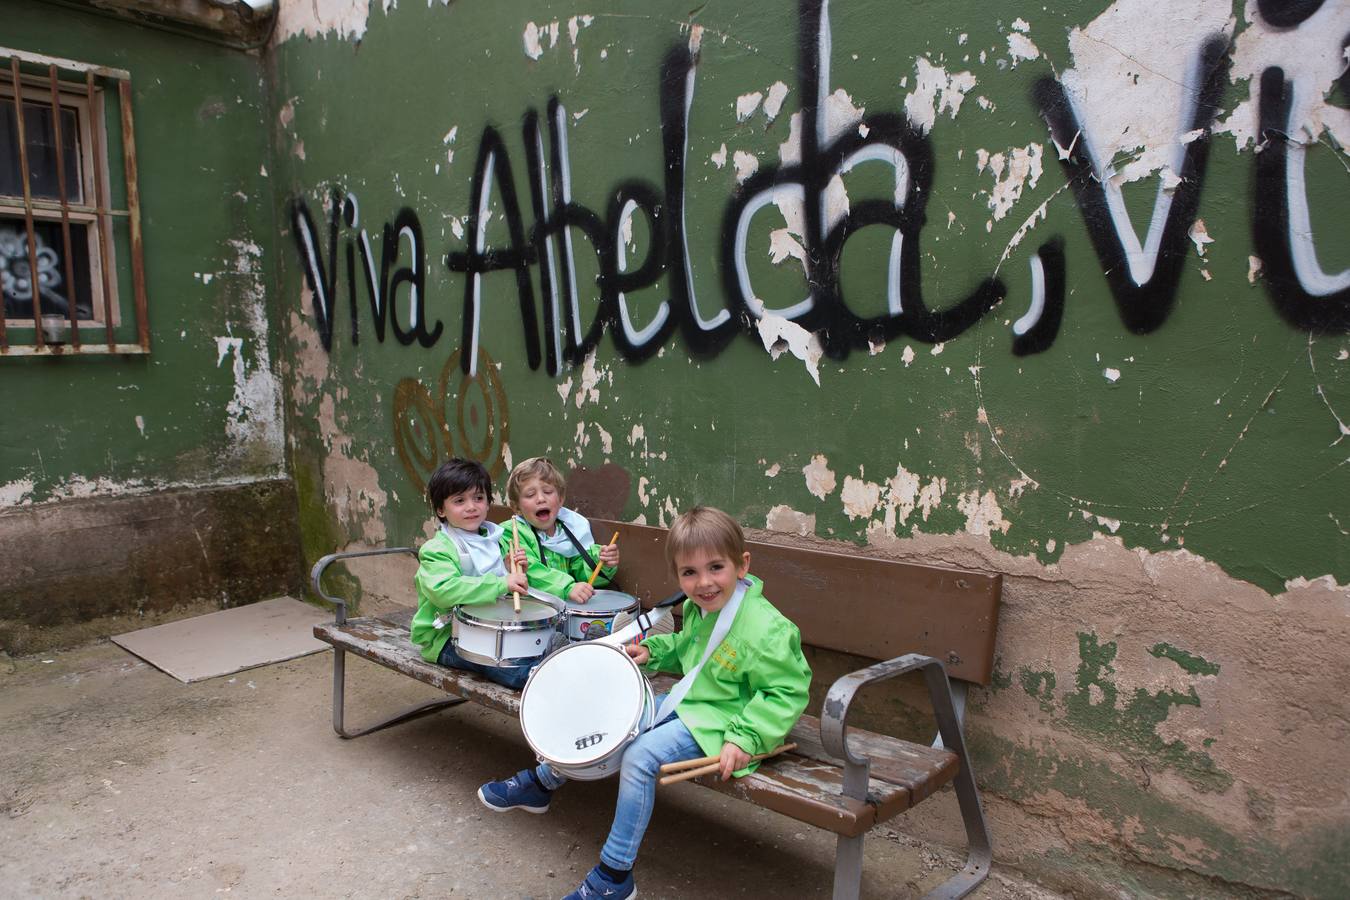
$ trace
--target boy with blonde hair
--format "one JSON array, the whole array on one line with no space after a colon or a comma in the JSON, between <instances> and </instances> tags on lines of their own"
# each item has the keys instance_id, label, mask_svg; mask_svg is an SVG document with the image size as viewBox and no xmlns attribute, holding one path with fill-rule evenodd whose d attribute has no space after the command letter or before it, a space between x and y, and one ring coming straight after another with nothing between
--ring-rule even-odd
<instances>
[{"instance_id":1,"label":"boy with blonde hair","mask_svg":"<svg viewBox=\"0 0 1350 900\"><path fill-rule=\"evenodd\" d=\"M598 863L566 900L628 900L636 896L632 869L651 814L660 765L707 755L720 757L722 780L755 771L750 757L777 748L806 707L812 672L801 651L799 630L764 598L762 581L748 574L750 559L740 526L726 514L710 507L695 507L676 519L667 538L666 556L686 598L680 632L654 635L624 650L646 670L685 675L669 694L659 698L655 725L629 745L623 755L615 817ZM553 791L567 780L545 763L503 781L486 783L477 792L482 803L496 812L520 808L536 813L547 811Z\"/></svg>"},{"instance_id":2,"label":"boy with blonde hair","mask_svg":"<svg viewBox=\"0 0 1350 900\"><path fill-rule=\"evenodd\" d=\"M507 482L507 498L514 511L521 548L525 555L529 582L538 589L576 603L583 603L590 599L596 587L588 582L598 560L602 566L594 584L603 588L612 581L620 556L617 545L603 547L595 542L588 519L563 505L566 489L565 477L552 461L544 457L533 457L515 466ZM510 528L504 537L509 547Z\"/></svg>"}]
</instances>

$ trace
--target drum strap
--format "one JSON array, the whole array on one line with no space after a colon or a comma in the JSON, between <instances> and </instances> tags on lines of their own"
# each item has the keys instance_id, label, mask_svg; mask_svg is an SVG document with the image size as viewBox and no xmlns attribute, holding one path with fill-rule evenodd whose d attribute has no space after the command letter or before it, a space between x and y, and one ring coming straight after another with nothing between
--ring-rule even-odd
<instances>
[{"instance_id":1,"label":"drum strap","mask_svg":"<svg viewBox=\"0 0 1350 900\"><path fill-rule=\"evenodd\" d=\"M586 563L589 568L594 569L596 565L595 561L588 551L573 533L566 525L559 520L558 524L562 529L571 543L572 543Z\"/></svg>"},{"instance_id":2,"label":"drum strap","mask_svg":"<svg viewBox=\"0 0 1350 900\"><path fill-rule=\"evenodd\" d=\"M663 722L670 713L674 712L691 687L704 665L727 636L733 624L741 602L749 585L748 581L740 580L734 594L720 613L717 623L715 624L700 662L675 685L666 697L653 720L653 725Z\"/></svg>"}]
</instances>

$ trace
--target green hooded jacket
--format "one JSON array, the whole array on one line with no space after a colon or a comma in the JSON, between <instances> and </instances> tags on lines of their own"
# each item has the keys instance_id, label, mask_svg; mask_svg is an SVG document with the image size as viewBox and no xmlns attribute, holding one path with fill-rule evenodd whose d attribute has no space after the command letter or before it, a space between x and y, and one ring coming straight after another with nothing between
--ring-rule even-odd
<instances>
[{"instance_id":1,"label":"green hooded jacket","mask_svg":"<svg viewBox=\"0 0 1350 900\"><path fill-rule=\"evenodd\" d=\"M528 561L526 574L530 586L565 600L569 599L568 593L576 583L588 581L592 570L580 554L568 557L541 546L533 528L518 516L503 523L502 552L505 557L510 549L513 521L519 536L520 546L525 550ZM595 583L595 587L604 587L610 584L618 567L602 567ZM586 548L592 559L598 560L600 545L593 544Z\"/></svg>"},{"instance_id":2,"label":"green hooded jacket","mask_svg":"<svg viewBox=\"0 0 1350 900\"><path fill-rule=\"evenodd\" d=\"M451 624L437 630L432 623L437 616L461 605L493 603L508 590L506 577L497 575L463 576L458 550L452 538L443 531L439 530L419 549L419 566L415 578L419 606L411 623L411 641L421 648L421 655L427 661L436 662L452 631Z\"/></svg>"},{"instance_id":3,"label":"green hooded jacket","mask_svg":"<svg viewBox=\"0 0 1350 900\"><path fill-rule=\"evenodd\" d=\"M752 756L770 751L778 747L808 705L811 670L802 653L798 628L764 598L762 581L751 575L731 630L702 669L675 711L706 755L719 755L724 741L732 742ZM692 600L686 600L682 608L683 622L679 633L654 635L641 642L652 653L645 669L680 675L698 665L721 611L705 616ZM755 771L756 762L734 773L739 776Z\"/></svg>"}]
</instances>

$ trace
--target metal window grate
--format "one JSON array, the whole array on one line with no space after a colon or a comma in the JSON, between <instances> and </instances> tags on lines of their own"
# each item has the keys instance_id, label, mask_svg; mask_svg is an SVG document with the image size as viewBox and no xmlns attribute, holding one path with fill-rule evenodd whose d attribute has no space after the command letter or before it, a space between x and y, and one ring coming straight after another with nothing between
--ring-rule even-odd
<instances>
[{"instance_id":1,"label":"metal window grate","mask_svg":"<svg viewBox=\"0 0 1350 900\"><path fill-rule=\"evenodd\" d=\"M22 249L14 237L8 244L10 266L5 273L6 290L15 304L31 303L31 319L6 319L5 298L0 294L0 356L79 354L145 354L150 346L130 80L128 71L0 47L0 59L9 58L8 70L0 69L0 86L13 106L12 136L17 149L18 170L5 169L21 183ZM113 208L107 166L100 80L105 86L115 82L119 108L125 208ZM135 343L117 341L119 310L115 302L117 250L112 234L113 221L126 219L134 304ZM0 211L19 219L19 192L10 187L8 207L0 197ZM34 173L29 147L41 147L47 167ZM45 233L54 240L58 224L61 252L43 245ZM19 328L31 328L31 343L11 339ZM84 128L78 115L71 116L71 102L85 104ZM72 236L74 216L86 234L84 244ZM46 307L65 305L64 317L46 311ZM38 123L44 133L29 135L30 123ZM62 73L82 76L80 81L62 80ZM64 295L56 295L53 284L64 284ZM0 103L0 115L7 119L9 112ZM54 168L55 196L50 188ZM62 133L73 124L76 133ZM49 141L40 142L49 129ZM70 184L73 173L80 181Z\"/></svg>"}]
</instances>

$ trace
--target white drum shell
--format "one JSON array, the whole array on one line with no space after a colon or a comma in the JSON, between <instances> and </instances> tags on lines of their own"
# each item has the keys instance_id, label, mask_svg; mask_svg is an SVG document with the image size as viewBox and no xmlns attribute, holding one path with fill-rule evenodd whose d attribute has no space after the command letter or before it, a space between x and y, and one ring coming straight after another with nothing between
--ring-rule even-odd
<instances>
[{"instance_id":1,"label":"white drum shell","mask_svg":"<svg viewBox=\"0 0 1350 900\"><path fill-rule=\"evenodd\" d=\"M553 653L533 670L521 696L520 717L522 732L539 759L572 780L598 780L618 773L626 747L651 725L656 710L652 688L642 672L621 648L590 642L570 644Z\"/></svg>"},{"instance_id":2,"label":"white drum shell","mask_svg":"<svg viewBox=\"0 0 1350 900\"><path fill-rule=\"evenodd\" d=\"M452 639L456 653L467 660L491 667L509 667L530 664L549 652L560 615L552 604L544 600L522 597L522 614L515 618L511 613L513 605L509 595L494 606L482 605L460 606L455 608L452 621Z\"/></svg>"}]
</instances>

